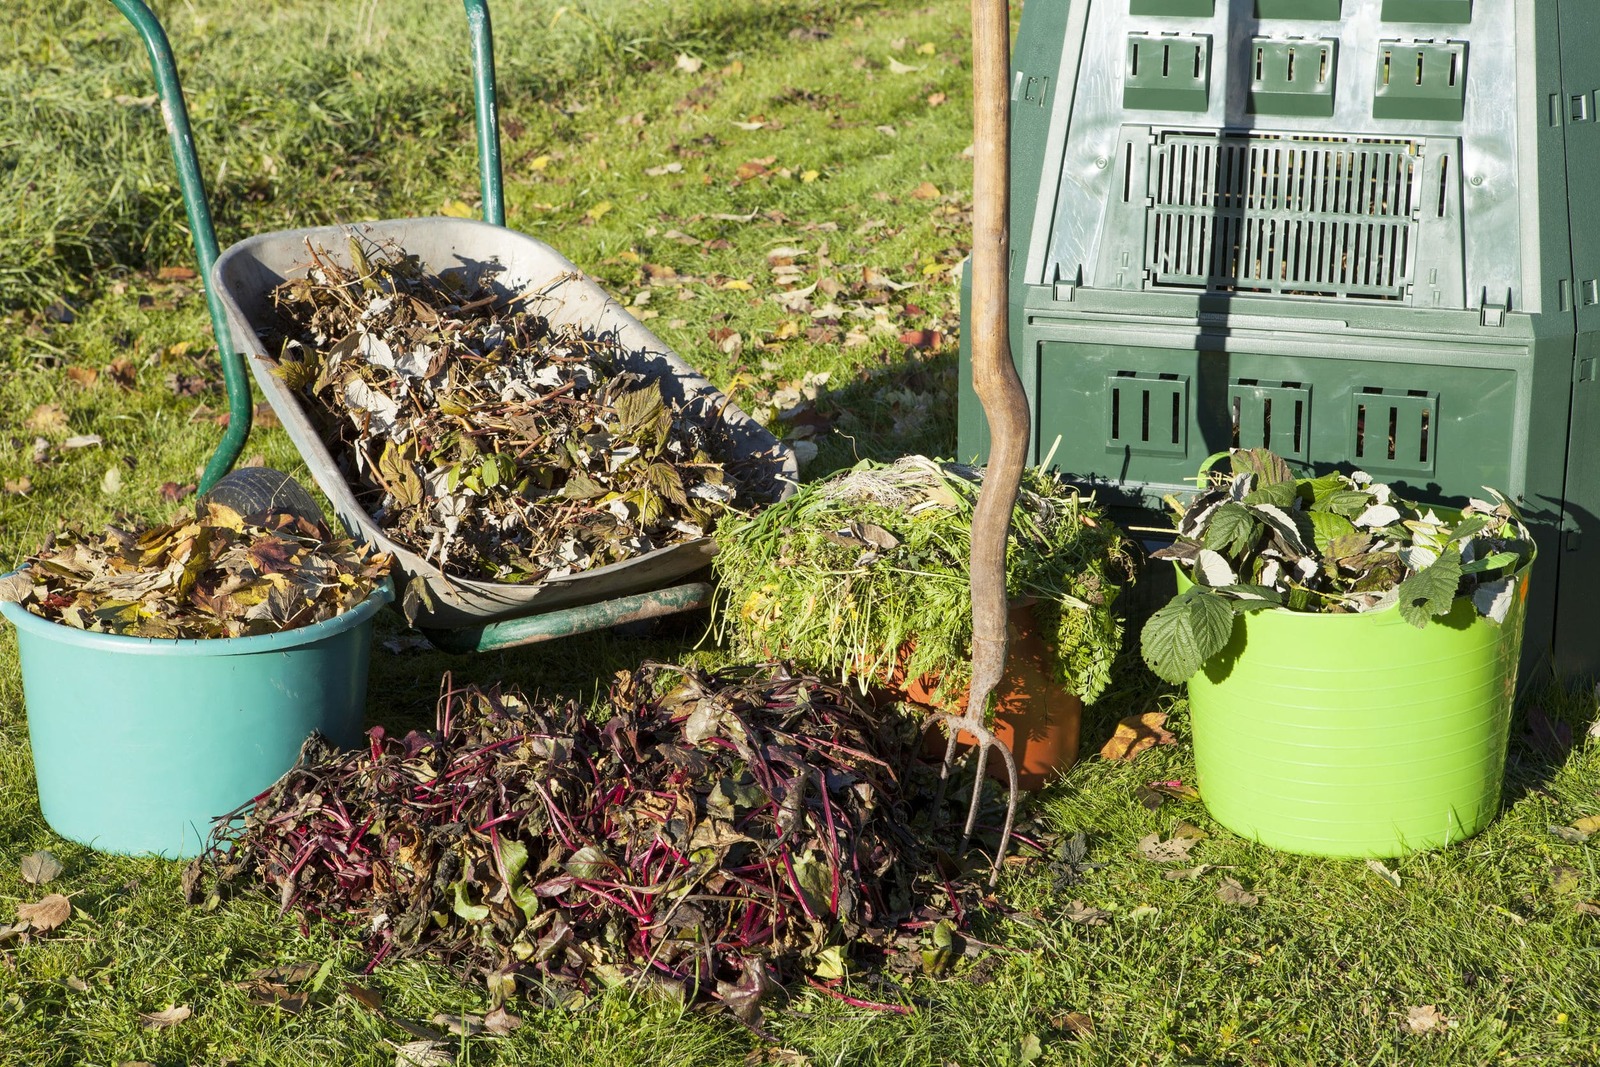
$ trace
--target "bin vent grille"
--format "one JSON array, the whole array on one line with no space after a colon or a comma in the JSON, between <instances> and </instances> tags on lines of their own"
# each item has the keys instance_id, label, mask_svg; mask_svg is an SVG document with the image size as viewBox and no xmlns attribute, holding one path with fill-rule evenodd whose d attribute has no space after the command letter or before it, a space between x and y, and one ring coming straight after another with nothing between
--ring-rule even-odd
<instances>
[{"instance_id":1,"label":"bin vent grille","mask_svg":"<svg viewBox=\"0 0 1600 1067\"><path fill-rule=\"evenodd\" d=\"M1151 147L1147 190L1149 218L1144 264L1151 284L1158 287L1373 299L1403 300L1410 282L1421 199L1421 145L1418 141L1373 138L1165 133Z\"/></svg>"}]
</instances>

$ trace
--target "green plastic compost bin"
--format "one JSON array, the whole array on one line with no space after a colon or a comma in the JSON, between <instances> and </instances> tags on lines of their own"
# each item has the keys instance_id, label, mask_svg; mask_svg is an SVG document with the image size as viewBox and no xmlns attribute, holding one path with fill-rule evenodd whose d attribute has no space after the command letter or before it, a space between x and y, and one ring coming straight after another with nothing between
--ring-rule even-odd
<instances>
[{"instance_id":1,"label":"green plastic compost bin","mask_svg":"<svg viewBox=\"0 0 1600 1067\"><path fill-rule=\"evenodd\" d=\"M1013 358L1033 408L1031 460L1047 457L1132 525L1150 525L1165 496L1193 494L1189 477L1202 458L1227 447L1265 447L1319 472L1360 468L1412 498L1462 504L1487 484L1508 493L1530 524L1542 558L1526 624L1524 672L1543 657L1564 675L1600 675L1593 611L1600 597L1600 338L1600 4L1588 0L1075 0L1025 5L1013 55L1009 301ZM958 457L987 455L987 427L963 366Z\"/></svg>"},{"instance_id":2,"label":"green plastic compost bin","mask_svg":"<svg viewBox=\"0 0 1600 1067\"><path fill-rule=\"evenodd\" d=\"M316 730L344 747L358 742L361 732L374 615L394 594L387 580L356 608L313 626L262 636L208 640L164 640L86 632L38 618L12 602L0 603L0 611L16 626L30 739L43 815L57 834L102 851L184 858L201 852L213 818L230 812L270 786L294 764L304 740Z\"/></svg>"},{"instance_id":3,"label":"green plastic compost bin","mask_svg":"<svg viewBox=\"0 0 1600 1067\"><path fill-rule=\"evenodd\" d=\"M1523 568L1511 610L1499 625L1479 615L1469 597L1459 599L1449 614L1417 629L1394 608L1368 613L1332 615L1273 610L1239 616L1230 643L1188 682L1198 790L1213 818L1236 833L1275 848L1298 853L1345 857L1385 857L1453 843L1483 830L1498 812L1527 600L1529 567Z\"/></svg>"}]
</instances>

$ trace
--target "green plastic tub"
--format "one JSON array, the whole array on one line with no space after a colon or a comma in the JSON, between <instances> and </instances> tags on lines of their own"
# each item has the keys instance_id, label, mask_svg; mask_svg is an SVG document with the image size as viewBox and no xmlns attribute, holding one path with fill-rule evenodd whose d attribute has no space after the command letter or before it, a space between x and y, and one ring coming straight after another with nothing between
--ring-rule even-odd
<instances>
[{"instance_id":1,"label":"green plastic tub","mask_svg":"<svg viewBox=\"0 0 1600 1067\"><path fill-rule=\"evenodd\" d=\"M1344 857L1388 857L1460 841L1486 828L1498 812L1526 606L1529 567L1519 575L1518 595L1503 625L1480 617L1466 597L1422 629L1412 626L1394 609L1362 614L1332 615L1272 610L1238 617L1231 643L1188 683L1198 787L1209 812L1228 829L1268 846L1297 853Z\"/></svg>"},{"instance_id":2,"label":"green plastic tub","mask_svg":"<svg viewBox=\"0 0 1600 1067\"><path fill-rule=\"evenodd\" d=\"M387 580L354 610L312 626L263 636L210 640L165 640L90 633L41 619L13 603L0 603L0 611L17 627L27 718L41 808L46 821L61 836L106 852L186 858L202 851L213 818L228 813L268 787L294 764L302 743L315 729L345 747L360 740L374 615L394 594Z\"/></svg>"}]
</instances>

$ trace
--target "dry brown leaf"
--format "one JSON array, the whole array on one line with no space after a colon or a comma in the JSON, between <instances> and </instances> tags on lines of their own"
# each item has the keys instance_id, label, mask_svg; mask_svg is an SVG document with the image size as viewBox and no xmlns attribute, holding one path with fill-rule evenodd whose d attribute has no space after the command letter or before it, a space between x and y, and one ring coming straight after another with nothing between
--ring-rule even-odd
<instances>
[{"instance_id":1,"label":"dry brown leaf","mask_svg":"<svg viewBox=\"0 0 1600 1067\"><path fill-rule=\"evenodd\" d=\"M485 1028L484 1018L478 1015L465 1013L459 1014L437 1013L431 1019L433 1024L451 1034L459 1036L473 1036L482 1032Z\"/></svg>"},{"instance_id":2,"label":"dry brown leaf","mask_svg":"<svg viewBox=\"0 0 1600 1067\"><path fill-rule=\"evenodd\" d=\"M68 366L65 371L67 377L75 384L86 389L93 387L99 375L98 370L80 366Z\"/></svg>"},{"instance_id":3,"label":"dry brown leaf","mask_svg":"<svg viewBox=\"0 0 1600 1067\"><path fill-rule=\"evenodd\" d=\"M930 182L924 181L919 184L912 192L912 197L921 200L930 200L937 199L942 195L937 186Z\"/></svg>"},{"instance_id":4,"label":"dry brown leaf","mask_svg":"<svg viewBox=\"0 0 1600 1067\"><path fill-rule=\"evenodd\" d=\"M164 281L184 281L193 280L196 276L196 271L192 268L185 266L167 266L159 269L157 275L158 279Z\"/></svg>"},{"instance_id":5,"label":"dry brown leaf","mask_svg":"<svg viewBox=\"0 0 1600 1067\"><path fill-rule=\"evenodd\" d=\"M1064 917L1076 924L1088 926L1101 926L1109 923L1112 913L1106 910L1090 906L1080 900L1074 899L1068 903L1063 912Z\"/></svg>"},{"instance_id":6,"label":"dry brown leaf","mask_svg":"<svg viewBox=\"0 0 1600 1067\"><path fill-rule=\"evenodd\" d=\"M504 1036L519 1028L524 1024L522 1018L508 1012L502 1007L496 1007L485 1015L483 1019L483 1028L486 1033L499 1036Z\"/></svg>"},{"instance_id":7,"label":"dry brown leaf","mask_svg":"<svg viewBox=\"0 0 1600 1067\"><path fill-rule=\"evenodd\" d=\"M312 978L320 968L319 964L312 962L304 962L295 964L274 965L256 970L247 977L252 980L283 983L291 985L302 983Z\"/></svg>"},{"instance_id":8,"label":"dry brown leaf","mask_svg":"<svg viewBox=\"0 0 1600 1067\"><path fill-rule=\"evenodd\" d=\"M1600 902L1584 900L1585 901L1578 901L1575 905L1575 909L1581 914L1593 916L1600 916Z\"/></svg>"},{"instance_id":9,"label":"dry brown leaf","mask_svg":"<svg viewBox=\"0 0 1600 1067\"><path fill-rule=\"evenodd\" d=\"M41 850L26 855L19 862L20 874L25 882L35 885L45 884L60 876L64 870L63 864L51 852Z\"/></svg>"},{"instance_id":10,"label":"dry brown leaf","mask_svg":"<svg viewBox=\"0 0 1600 1067\"><path fill-rule=\"evenodd\" d=\"M110 362L105 369L117 386L122 389L130 391L137 386L137 367L129 357L118 357Z\"/></svg>"},{"instance_id":11,"label":"dry brown leaf","mask_svg":"<svg viewBox=\"0 0 1600 1067\"><path fill-rule=\"evenodd\" d=\"M455 1061L446 1043L424 1039L396 1046L396 1067L447 1067Z\"/></svg>"},{"instance_id":12,"label":"dry brown leaf","mask_svg":"<svg viewBox=\"0 0 1600 1067\"><path fill-rule=\"evenodd\" d=\"M1175 744L1177 738L1163 727L1168 718L1166 713L1152 711L1123 719L1118 725L1113 736L1101 749L1102 758L1130 761L1155 745Z\"/></svg>"},{"instance_id":13,"label":"dry brown leaf","mask_svg":"<svg viewBox=\"0 0 1600 1067\"><path fill-rule=\"evenodd\" d=\"M58 893L52 893L33 903L24 903L17 905L16 914L19 921L27 923L30 929L41 932L48 932L62 925L70 916L72 909L68 897Z\"/></svg>"},{"instance_id":14,"label":"dry brown leaf","mask_svg":"<svg viewBox=\"0 0 1600 1067\"><path fill-rule=\"evenodd\" d=\"M186 1004L165 1009L159 1012L151 1013L140 1013L139 1017L141 1022L146 1028L155 1029L161 1029L176 1025L190 1018L192 1014L191 1008Z\"/></svg>"},{"instance_id":15,"label":"dry brown leaf","mask_svg":"<svg viewBox=\"0 0 1600 1067\"><path fill-rule=\"evenodd\" d=\"M361 986L354 983L345 983L342 990L368 1011L375 1013L382 1013L384 997L381 991Z\"/></svg>"},{"instance_id":16,"label":"dry brown leaf","mask_svg":"<svg viewBox=\"0 0 1600 1067\"><path fill-rule=\"evenodd\" d=\"M761 1046L748 1053L744 1061L746 1067L765 1067L770 1064L779 1067L809 1067L812 1061L805 1055L792 1049Z\"/></svg>"},{"instance_id":17,"label":"dry brown leaf","mask_svg":"<svg viewBox=\"0 0 1600 1067\"><path fill-rule=\"evenodd\" d=\"M1190 859L1190 853L1199 840L1194 837L1174 836L1165 841L1161 841L1158 833L1152 833L1138 840L1137 846L1141 855L1148 860L1158 863L1168 863L1181 862Z\"/></svg>"},{"instance_id":18,"label":"dry brown leaf","mask_svg":"<svg viewBox=\"0 0 1600 1067\"><path fill-rule=\"evenodd\" d=\"M1415 1034L1423 1034L1446 1028L1453 1025L1433 1004L1407 1007L1407 1016L1402 1026L1403 1031Z\"/></svg>"},{"instance_id":19,"label":"dry brown leaf","mask_svg":"<svg viewBox=\"0 0 1600 1067\"><path fill-rule=\"evenodd\" d=\"M37 434L48 435L64 432L68 425L66 414L58 404L43 403L34 407L31 412L24 421L24 427L29 431Z\"/></svg>"},{"instance_id":20,"label":"dry brown leaf","mask_svg":"<svg viewBox=\"0 0 1600 1067\"><path fill-rule=\"evenodd\" d=\"M1245 907L1252 907L1259 903L1259 897L1248 891L1235 879L1225 876L1218 888L1217 893L1218 899L1225 903Z\"/></svg>"},{"instance_id":21,"label":"dry brown leaf","mask_svg":"<svg viewBox=\"0 0 1600 1067\"><path fill-rule=\"evenodd\" d=\"M5 479L3 483L6 492L19 495L26 495L32 488L31 479L25 475L15 479Z\"/></svg>"},{"instance_id":22,"label":"dry brown leaf","mask_svg":"<svg viewBox=\"0 0 1600 1067\"><path fill-rule=\"evenodd\" d=\"M261 1006L275 1007L290 1014L297 1014L305 1009L309 1001L309 995L302 993L295 993L282 984L269 981L256 980L240 984L240 988L246 993L248 1002L254 1005Z\"/></svg>"},{"instance_id":23,"label":"dry brown leaf","mask_svg":"<svg viewBox=\"0 0 1600 1067\"><path fill-rule=\"evenodd\" d=\"M937 107L942 105L946 102L947 98L946 94L942 92L936 92L929 95L926 99L927 104L931 107Z\"/></svg>"},{"instance_id":24,"label":"dry brown leaf","mask_svg":"<svg viewBox=\"0 0 1600 1067\"><path fill-rule=\"evenodd\" d=\"M1091 1016L1081 1012L1069 1011L1052 1017L1051 1024L1055 1029L1075 1037L1091 1035L1095 1032Z\"/></svg>"}]
</instances>

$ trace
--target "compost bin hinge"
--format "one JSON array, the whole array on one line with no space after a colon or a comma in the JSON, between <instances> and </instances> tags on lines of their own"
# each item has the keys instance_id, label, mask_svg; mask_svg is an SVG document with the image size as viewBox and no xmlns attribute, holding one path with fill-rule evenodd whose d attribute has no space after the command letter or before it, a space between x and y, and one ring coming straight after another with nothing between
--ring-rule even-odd
<instances>
[{"instance_id":1,"label":"compost bin hinge","mask_svg":"<svg viewBox=\"0 0 1600 1067\"><path fill-rule=\"evenodd\" d=\"M1496 299L1490 297L1485 288L1480 309L1480 325L1487 327L1503 327L1511 301L1509 288L1504 297Z\"/></svg>"}]
</instances>

